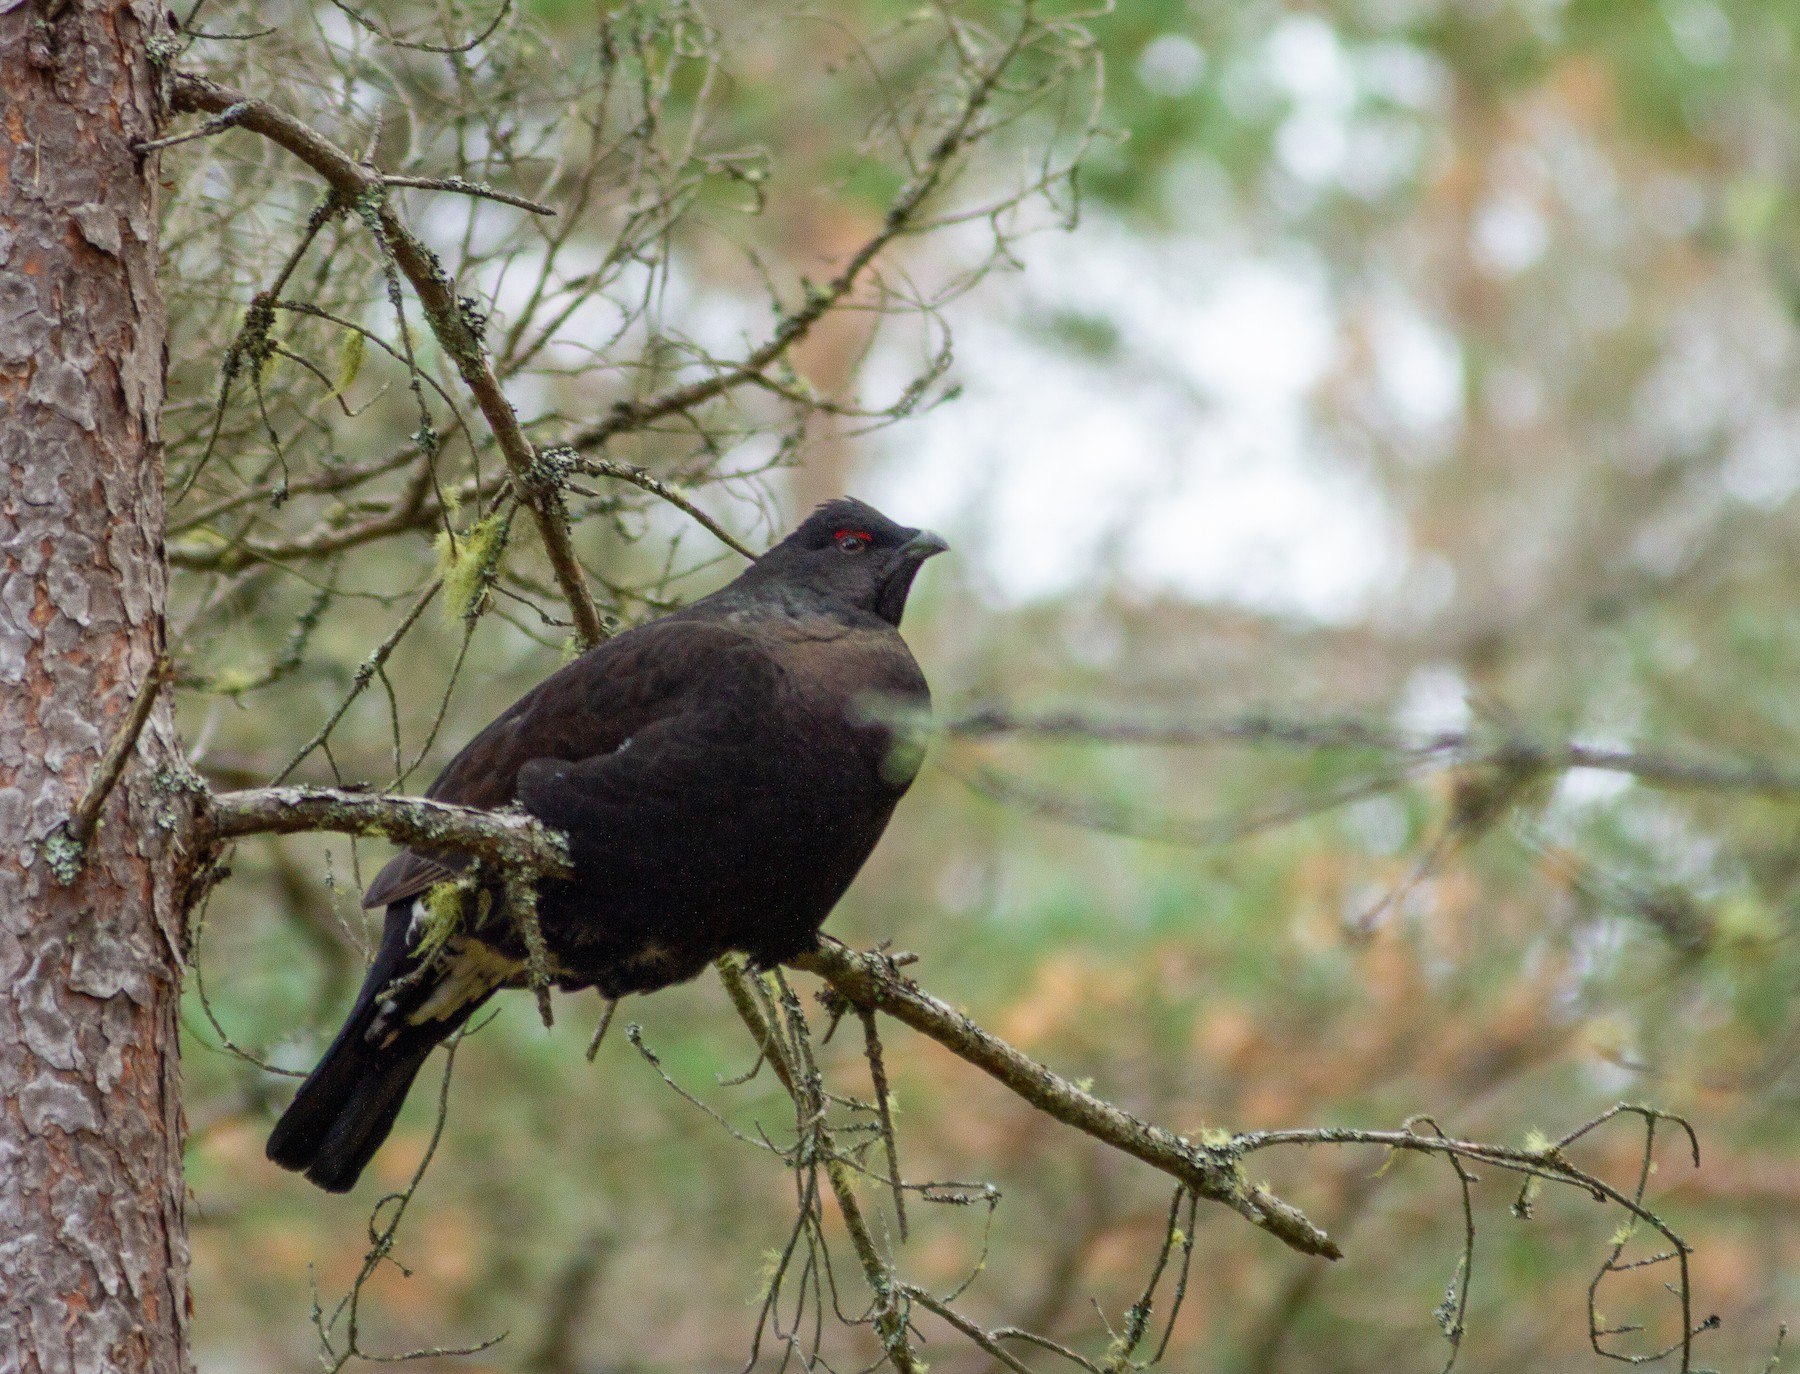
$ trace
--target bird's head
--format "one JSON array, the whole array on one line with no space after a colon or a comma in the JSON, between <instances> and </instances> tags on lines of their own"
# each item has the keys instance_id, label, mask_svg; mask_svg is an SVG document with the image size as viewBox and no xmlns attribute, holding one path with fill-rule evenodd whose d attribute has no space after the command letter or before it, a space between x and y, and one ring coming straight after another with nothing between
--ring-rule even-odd
<instances>
[{"instance_id":1,"label":"bird's head","mask_svg":"<svg viewBox=\"0 0 1800 1374\"><path fill-rule=\"evenodd\" d=\"M742 579L750 582L777 581L823 595L829 600L873 613L898 627L914 577L924 561L949 547L941 537L929 531L899 525L865 503L850 497L826 502L786 538L758 558Z\"/></svg>"}]
</instances>

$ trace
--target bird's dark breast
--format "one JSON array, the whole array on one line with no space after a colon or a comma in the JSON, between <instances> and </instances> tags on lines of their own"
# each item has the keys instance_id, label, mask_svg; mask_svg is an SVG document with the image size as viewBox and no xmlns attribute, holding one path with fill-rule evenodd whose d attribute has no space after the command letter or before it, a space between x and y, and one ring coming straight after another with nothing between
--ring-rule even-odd
<instances>
[{"instance_id":1,"label":"bird's dark breast","mask_svg":"<svg viewBox=\"0 0 1800 1374\"><path fill-rule=\"evenodd\" d=\"M692 977L729 949L772 964L805 948L873 849L911 778L911 767L896 755L896 731L882 719L882 703L916 708L927 699L923 680L897 635L856 630L819 637L792 633L767 648L775 667L763 690L724 695L675 728L642 730L596 778L556 764L521 775L521 795L530 810L570 834L574 878L545 885L539 901L545 933L567 985L595 985L609 995L651 990Z\"/></svg>"}]
</instances>

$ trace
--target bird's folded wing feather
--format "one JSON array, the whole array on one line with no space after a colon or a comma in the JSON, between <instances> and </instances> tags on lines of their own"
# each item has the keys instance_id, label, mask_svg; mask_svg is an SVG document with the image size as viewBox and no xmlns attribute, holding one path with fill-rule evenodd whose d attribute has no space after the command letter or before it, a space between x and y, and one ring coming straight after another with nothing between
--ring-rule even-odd
<instances>
[{"instance_id":1,"label":"bird's folded wing feather","mask_svg":"<svg viewBox=\"0 0 1800 1374\"><path fill-rule=\"evenodd\" d=\"M454 758L426 793L433 799L492 810L519 800L520 772L536 761L577 764L610 755L643 729L695 709L722 693L742 692L767 666L753 641L735 628L672 616L626 632L564 667L520 699L477 736ZM416 896L467 867L467 856L408 848L388 863L366 890L362 905L372 909Z\"/></svg>"}]
</instances>

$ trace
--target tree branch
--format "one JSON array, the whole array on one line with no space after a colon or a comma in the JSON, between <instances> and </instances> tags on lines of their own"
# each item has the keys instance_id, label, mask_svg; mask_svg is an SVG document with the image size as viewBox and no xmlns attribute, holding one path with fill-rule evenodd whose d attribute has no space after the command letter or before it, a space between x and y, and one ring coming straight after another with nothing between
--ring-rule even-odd
<instances>
[{"instance_id":1,"label":"tree branch","mask_svg":"<svg viewBox=\"0 0 1800 1374\"><path fill-rule=\"evenodd\" d=\"M566 877L572 872L565 842L560 834L524 812L488 811L423 798L401 797L317 787L268 787L215 794L203 809L200 827L203 838L216 842L256 834L286 834L321 831L376 836L425 850L464 853L511 871L534 876Z\"/></svg>"},{"instance_id":2,"label":"tree branch","mask_svg":"<svg viewBox=\"0 0 1800 1374\"><path fill-rule=\"evenodd\" d=\"M798 1038L804 1023L795 1002L790 1015L797 1038L793 1052L756 1003L746 972L732 959L721 959L714 964L730 1000L797 1108L801 1133L811 1135L818 1148L809 1156L822 1164L872 1297L871 1323L898 1374L924 1374L925 1367L917 1358L908 1335L908 1319L901 1300L901 1286L878 1249L857 1198L852 1173L838 1149L826 1121L827 1104L816 1065L804 1040Z\"/></svg>"},{"instance_id":3,"label":"tree branch","mask_svg":"<svg viewBox=\"0 0 1800 1374\"><path fill-rule=\"evenodd\" d=\"M327 831L356 835L376 835L429 852L463 852L497 869L503 908L526 948L528 977L543 1023L549 1028L553 1020L549 995L553 971L537 912L537 878L568 877L572 869L564 836L520 811L487 811L421 798L409 798L309 787L270 787L210 796L198 827L210 843L245 835Z\"/></svg>"},{"instance_id":4,"label":"tree branch","mask_svg":"<svg viewBox=\"0 0 1800 1374\"><path fill-rule=\"evenodd\" d=\"M301 159L327 181L336 196L363 216L415 291L432 330L476 400L503 454L514 486L532 514L579 636L590 645L606 637L571 541L567 517L556 478L546 470L495 376L476 322L469 317L436 256L406 228L386 199L387 179L292 116L270 104L196 76L178 72L172 79L171 107L176 111L218 114L233 110L236 125L268 138Z\"/></svg>"},{"instance_id":5,"label":"tree branch","mask_svg":"<svg viewBox=\"0 0 1800 1374\"><path fill-rule=\"evenodd\" d=\"M1444 762L1444 766L1493 766L1517 772L1560 772L1578 768L1620 773L1665 790L1735 793L1800 800L1800 771L1759 762L1720 761L1574 742L1546 743L1505 731L1458 730L1421 735L1362 720L1285 718L1259 714L1194 723L1112 720L1071 712L1019 716L1002 708L983 708L949 720L938 727L947 737L975 739L1008 736L1150 746L1183 747L1217 744L1276 746L1304 750L1365 750Z\"/></svg>"},{"instance_id":6,"label":"tree branch","mask_svg":"<svg viewBox=\"0 0 1800 1374\"><path fill-rule=\"evenodd\" d=\"M753 562L759 555L690 501L670 483L661 480L640 467L602 457L580 459L579 469L588 474L624 481L657 497L687 514L725 544Z\"/></svg>"},{"instance_id":7,"label":"tree branch","mask_svg":"<svg viewBox=\"0 0 1800 1374\"><path fill-rule=\"evenodd\" d=\"M788 962L818 976L855 1007L884 1012L934 1040L995 1079L1046 1114L1164 1172L1200 1196L1229 1206L1297 1251L1333 1259L1342 1257L1334 1242L1298 1210L1261 1187L1249 1184L1239 1166L1240 1149L1234 1144L1197 1144L1129 1113L1085 1091L992 1034L900 974L892 958L881 954L858 953L831 939L822 939L812 950Z\"/></svg>"},{"instance_id":8,"label":"tree branch","mask_svg":"<svg viewBox=\"0 0 1800 1374\"><path fill-rule=\"evenodd\" d=\"M642 430L667 416L689 410L745 384L759 381L763 373L810 333L814 326L853 292L874 260L897 238L914 230L923 205L943 182L956 156L983 133L978 119L995 94L1004 74L1024 47L1035 26L1028 10L1017 33L973 76L961 105L914 175L902 185L890 203L880 228L852 254L841 270L823 286L808 283L803 305L785 315L767 339L743 358L711 376L642 399L617 401L605 419L575 434L567 446L583 454L603 449L615 435Z\"/></svg>"},{"instance_id":9,"label":"tree branch","mask_svg":"<svg viewBox=\"0 0 1800 1374\"><path fill-rule=\"evenodd\" d=\"M84 795L67 823L67 833L75 843L84 845L92 834L107 799L117 783L135 748L137 741L153 710L161 687L171 671L171 664L167 658L158 658L139 687L126 715L95 772Z\"/></svg>"},{"instance_id":10,"label":"tree branch","mask_svg":"<svg viewBox=\"0 0 1800 1374\"><path fill-rule=\"evenodd\" d=\"M315 528L277 542L257 542L246 539L223 541L212 535L205 539L191 538L171 546L168 552L170 567L190 571L208 571L232 574L258 563L274 564L325 557L402 533L439 527L445 516L444 504L428 493L417 502L403 500L379 513L345 524L329 518ZM496 497L506 483L502 477L483 482L467 481L450 491L449 496L466 503Z\"/></svg>"},{"instance_id":11,"label":"tree branch","mask_svg":"<svg viewBox=\"0 0 1800 1374\"><path fill-rule=\"evenodd\" d=\"M153 663L70 817L47 839L45 854L55 878L66 885L75 881L84 866L87 845L99 822L100 814L134 753L142 731L154 709L160 690L171 671L169 659L160 657Z\"/></svg>"},{"instance_id":12,"label":"tree branch","mask_svg":"<svg viewBox=\"0 0 1800 1374\"><path fill-rule=\"evenodd\" d=\"M1698 1138L1689 1122L1681 1116L1638 1104L1620 1103L1554 1140L1542 1137L1519 1147L1454 1139L1442 1133L1428 1116L1411 1117L1399 1131L1321 1128L1243 1132L1230 1142L1242 1155L1273 1146L1368 1145L1441 1156L1452 1162L1463 1191L1465 1236L1462 1294L1453 1305L1447 1293L1445 1313L1459 1328L1466 1312L1468 1261L1473 1252L1474 1226L1467 1187L1476 1179L1466 1171L1465 1162L1485 1163L1524 1177L1525 1181L1512 1212L1523 1219L1532 1214L1533 1187L1540 1181L1563 1183L1630 1214L1633 1228L1640 1223L1653 1229L1669 1244L1666 1252L1623 1264L1619 1259L1631 1236L1631 1227L1615 1235L1608 1256L1598 1268L1588 1288L1589 1339L1596 1354L1625 1364L1644 1365L1680 1352L1679 1374L1692 1371L1693 1337L1718 1325L1716 1315L1695 1323L1690 1259L1694 1247L1643 1202L1649 1179L1656 1168L1655 1147L1658 1123L1668 1122L1679 1130L1694 1168L1701 1166ZM1682 1323L1680 1337L1652 1354L1625 1354L1605 1349L1602 1342L1641 1328L1604 1326L1596 1306L1597 1291L1609 1275L1674 1261L1679 1279L1664 1286L1678 1301ZM1637 1117L1644 1125L1643 1151L1634 1187L1626 1191L1575 1165L1564 1151L1611 1120ZM1429 1135L1414 1129L1421 1124L1430 1128Z\"/></svg>"}]
</instances>

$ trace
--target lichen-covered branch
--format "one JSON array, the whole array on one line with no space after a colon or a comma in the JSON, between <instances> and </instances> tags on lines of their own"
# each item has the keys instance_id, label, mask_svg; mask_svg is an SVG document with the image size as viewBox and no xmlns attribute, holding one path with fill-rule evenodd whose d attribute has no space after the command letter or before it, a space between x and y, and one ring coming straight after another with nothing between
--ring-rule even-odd
<instances>
[{"instance_id":1,"label":"lichen-covered branch","mask_svg":"<svg viewBox=\"0 0 1800 1374\"><path fill-rule=\"evenodd\" d=\"M47 856L54 870L60 867L67 882L72 880L106 803L120 779L155 706L161 688L169 675L170 663L160 656L142 681L123 722L118 727L81 800L60 832L60 846L55 835L47 844Z\"/></svg>"},{"instance_id":2,"label":"lichen-covered branch","mask_svg":"<svg viewBox=\"0 0 1800 1374\"><path fill-rule=\"evenodd\" d=\"M312 787L271 787L224 793L209 798L198 826L203 840L214 843L247 835L327 831L355 835L376 835L429 852L451 852L469 855L497 871L507 913L526 948L529 981L544 1025L551 1025L551 961L538 920L535 883L542 876L568 876L572 870L563 835L521 811L487 811L421 798L409 798Z\"/></svg>"},{"instance_id":3,"label":"lichen-covered branch","mask_svg":"<svg viewBox=\"0 0 1800 1374\"><path fill-rule=\"evenodd\" d=\"M617 435L643 429L668 416L690 410L747 383L756 382L858 288L874 262L896 238L915 231L925 204L948 177L958 155L987 131L981 122L984 111L1023 50L1045 31L1028 5L1013 36L968 73L968 83L961 103L912 176L898 189L884 216L882 226L852 253L839 272L823 285L809 285L802 305L784 315L769 336L740 360L704 378L643 399L618 402L604 419L576 433L568 447L583 454L602 450Z\"/></svg>"},{"instance_id":4,"label":"lichen-covered branch","mask_svg":"<svg viewBox=\"0 0 1800 1374\"><path fill-rule=\"evenodd\" d=\"M933 1039L1049 1115L1164 1172L1201 1197L1225 1204L1302 1253L1336 1259L1342 1255L1335 1243L1297 1209L1261 1187L1249 1183L1239 1167L1239 1149L1233 1144L1197 1143L1141 1119L1077 1086L997 1037L902 975L890 956L853 951L832 939L821 939L813 950L791 961L794 966L821 977L851 1005L885 1013Z\"/></svg>"},{"instance_id":5,"label":"lichen-covered branch","mask_svg":"<svg viewBox=\"0 0 1800 1374\"><path fill-rule=\"evenodd\" d=\"M174 110L218 115L234 110L234 126L262 135L297 156L327 181L336 197L363 217L416 293L431 328L477 402L506 461L512 484L530 509L578 635L590 645L606 635L573 547L559 485L545 469L496 377L475 320L461 302L436 256L403 224L386 199L386 178L300 121L272 105L197 76L181 73L172 78L171 103Z\"/></svg>"},{"instance_id":6,"label":"lichen-covered branch","mask_svg":"<svg viewBox=\"0 0 1800 1374\"><path fill-rule=\"evenodd\" d=\"M426 495L416 502L403 502L360 520L330 520L292 538L279 541L221 540L215 535L174 544L169 551L170 566L184 570L233 573L260 563L278 564L301 560L320 560L400 534L440 527L447 515L443 502ZM497 496L505 481L490 479L481 483L470 481L445 493L457 502L470 504Z\"/></svg>"},{"instance_id":7,"label":"lichen-covered branch","mask_svg":"<svg viewBox=\"0 0 1800 1374\"><path fill-rule=\"evenodd\" d=\"M1688 1241L1645 1203L1646 1188L1655 1170L1658 1126L1672 1125L1696 1168L1699 1163L1698 1139L1688 1122L1677 1116L1637 1104L1618 1104L1554 1140L1534 1132L1521 1146L1466 1140L1447 1135L1428 1116L1413 1117L1395 1131L1327 1127L1211 1134L1200 1144L1134 1117L1062 1078L918 987L885 953L857 953L828 938L790 962L826 980L828 1005L835 997L862 1012L880 1011L912 1027L995 1078L1039 1110L1178 1179L1168 1235L1144 1295L1132 1308L1108 1370L1125 1367L1145 1334L1150 1302L1177 1236L1184 1248L1192 1245L1192 1221L1180 1229L1175 1222L1184 1195L1226 1203L1303 1253L1339 1258L1339 1248L1295 1208L1249 1182L1242 1164L1250 1154L1280 1146L1377 1146L1389 1151L1432 1155L1449 1162L1461 1191L1464 1243L1460 1260L1438 1315L1450 1343L1453 1366L1467 1318L1476 1226L1470 1189L1479 1179L1468 1166L1480 1163L1519 1175L1524 1182L1512 1211L1529 1220L1538 1187L1557 1183L1627 1214L1588 1288L1589 1338L1597 1355L1641 1365L1676 1355L1682 1374L1692 1369L1694 1337L1717 1326L1716 1316L1696 1321ZM1625 1353L1611 1343L1641 1330L1637 1325L1607 1325L1598 1310L1597 1293L1609 1277L1664 1264L1676 1271L1667 1288L1680 1312L1680 1332L1652 1353ZM1644 1125L1642 1153L1632 1185L1617 1185L1571 1159L1570 1149L1611 1121L1634 1118ZM908 1287L906 1294L945 1320L1003 1365L1019 1368L998 1343L1001 1337L1028 1338L1015 1328L987 1332L955 1310ZM1624 1258L1639 1227L1659 1235L1664 1249L1642 1258ZM1101 1367L1057 1346L1055 1352L1092 1371ZM739 1006L756 1030L755 1009ZM767 1034L758 1040L771 1055Z\"/></svg>"},{"instance_id":8,"label":"lichen-covered branch","mask_svg":"<svg viewBox=\"0 0 1800 1374\"><path fill-rule=\"evenodd\" d=\"M760 1051L794 1102L807 1147L803 1156L814 1165L822 1165L872 1296L872 1324L887 1356L899 1374L922 1374L925 1368L912 1348L904 1302L905 1288L879 1252L856 1194L853 1176L826 1123L827 1105L818 1068L812 1057L797 1004L788 1009L787 1021L795 1037L791 1045L758 1003L746 972L731 959L722 959L715 966L734 1007L756 1041Z\"/></svg>"},{"instance_id":9,"label":"lichen-covered branch","mask_svg":"<svg viewBox=\"0 0 1800 1374\"><path fill-rule=\"evenodd\" d=\"M1538 1135L1520 1147L1456 1139L1445 1135L1429 1117L1414 1117L1396 1131L1320 1128L1244 1132L1231 1138L1232 1147L1244 1154L1278 1146L1361 1145L1439 1156L1451 1162L1462 1189L1465 1241L1459 1279L1447 1294L1441 1318L1453 1340L1452 1365L1467 1306L1467 1284L1474 1243L1474 1221L1469 1202L1469 1185L1477 1180L1465 1166L1479 1162L1520 1176L1525 1180L1512 1211L1521 1219L1530 1219L1537 1188L1544 1182L1562 1184L1628 1213L1629 1223L1614 1234L1608 1256L1598 1268L1588 1288L1589 1339L1595 1354L1628 1365L1646 1365L1679 1353L1679 1374L1691 1372L1694 1336L1717 1327L1716 1315L1695 1322L1690 1243L1643 1203L1648 1183L1656 1168L1656 1137L1661 1122L1675 1127L1694 1168L1701 1166L1698 1138L1691 1125L1681 1116L1638 1104L1620 1103L1554 1140ZM1664 1286L1680 1306L1680 1335L1652 1354L1623 1353L1607 1348L1606 1341L1641 1331L1640 1326L1605 1326L1596 1305L1596 1295L1608 1276L1672 1262L1678 1277ZM1642 1122L1645 1137L1634 1186L1625 1190L1573 1162L1566 1150L1611 1121L1633 1118ZM1621 1263L1621 1256L1640 1226L1656 1232L1668 1248L1644 1259Z\"/></svg>"},{"instance_id":10,"label":"lichen-covered branch","mask_svg":"<svg viewBox=\"0 0 1800 1374\"><path fill-rule=\"evenodd\" d=\"M423 798L401 797L317 787L271 787L226 792L212 796L202 812L201 836L216 842L257 834L287 834L322 831L380 837L425 850L463 853L505 869L537 876L567 876L571 872L565 843L559 833L523 812L482 810Z\"/></svg>"}]
</instances>

